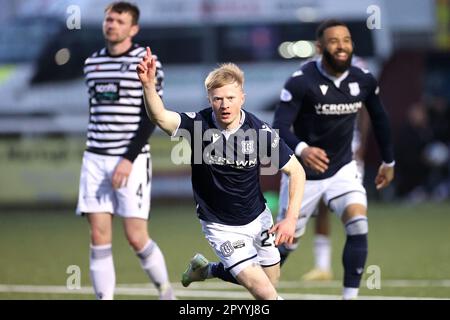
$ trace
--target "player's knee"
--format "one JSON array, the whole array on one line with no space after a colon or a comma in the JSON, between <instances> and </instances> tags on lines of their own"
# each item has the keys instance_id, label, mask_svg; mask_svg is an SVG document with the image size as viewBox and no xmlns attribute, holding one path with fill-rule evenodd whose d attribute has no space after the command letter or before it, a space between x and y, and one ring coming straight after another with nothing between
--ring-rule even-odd
<instances>
[{"instance_id":1,"label":"player's knee","mask_svg":"<svg viewBox=\"0 0 450 320\"><path fill-rule=\"evenodd\" d=\"M95 245L100 245L107 244L112 242L112 232L110 229L106 228L96 227L92 227L91 230L91 243Z\"/></svg>"},{"instance_id":2,"label":"player's knee","mask_svg":"<svg viewBox=\"0 0 450 320\"><path fill-rule=\"evenodd\" d=\"M345 224L345 228L347 235L351 236L356 235L360 235L367 234L368 232L368 220L366 216L362 215L357 215L349 219Z\"/></svg>"},{"instance_id":3,"label":"player's knee","mask_svg":"<svg viewBox=\"0 0 450 320\"><path fill-rule=\"evenodd\" d=\"M148 241L148 239L145 235L137 234L127 234L127 239L129 244L135 251L139 251L145 246Z\"/></svg>"}]
</instances>

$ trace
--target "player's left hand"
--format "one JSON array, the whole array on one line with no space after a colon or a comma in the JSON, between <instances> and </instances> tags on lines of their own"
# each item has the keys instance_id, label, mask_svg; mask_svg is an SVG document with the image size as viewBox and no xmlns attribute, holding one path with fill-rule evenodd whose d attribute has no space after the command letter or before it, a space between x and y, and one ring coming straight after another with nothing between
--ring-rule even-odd
<instances>
[{"instance_id":1,"label":"player's left hand","mask_svg":"<svg viewBox=\"0 0 450 320\"><path fill-rule=\"evenodd\" d=\"M293 217L287 217L282 220L273 226L269 231L270 234L274 233L276 234L275 243L274 241L275 246L281 245L281 244L285 243L292 244L294 240L295 230L296 228L297 218Z\"/></svg>"},{"instance_id":2,"label":"player's left hand","mask_svg":"<svg viewBox=\"0 0 450 320\"><path fill-rule=\"evenodd\" d=\"M146 54L141 61L137 66L136 70L140 81L141 81L142 85L145 86L156 83L156 74L155 76L156 68L156 62L154 58L153 57L150 47L146 47Z\"/></svg>"},{"instance_id":3,"label":"player's left hand","mask_svg":"<svg viewBox=\"0 0 450 320\"><path fill-rule=\"evenodd\" d=\"M128 178L132 170L132 162L127 159L123 158L117 165L114 171L112 178L112 184L114 189L118 189L123 187L127 185Z\"/></svg>"},{"instance_id":4,"label":"player's left hand","mask_svg":"<svg viewBox=\"0 0 450 320\"><path fill-rule=\"evenodd\" d=\"M394 177L394 166L388 166L384 163L380 165L377 176L376 175L375 182L377 190L379 190L388 186L393 179Z\"/></svg>"}]
</instances>

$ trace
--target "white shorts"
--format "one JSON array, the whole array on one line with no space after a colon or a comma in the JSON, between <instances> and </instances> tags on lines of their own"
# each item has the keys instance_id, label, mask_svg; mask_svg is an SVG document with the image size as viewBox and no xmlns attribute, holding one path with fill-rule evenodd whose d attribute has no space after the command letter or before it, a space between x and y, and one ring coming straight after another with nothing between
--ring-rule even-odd
<instances>
[{"instance_id":1,"label":"white shorts","mask_svg":"<svg viewBox=\"0 0 450 320\"><path fill-rule=\"evenodd\" d=\"M126 186L118 189L113 189L112 184L112 176L116 166L123 157L117 156L107 156L95 154L85 151L81 169L78 202L76 213L80 215L87 213L105 212L118 215L125 218L131 217L136 218L148 219L149 215L150 207L151 181L152 175L150 154L139 154L133 163L133 167Z\"/></svg>"},{"instance_id":2,"label":"white shorts","mask_svg":"<svg viewBox=\"0 0 450 320\"><path fill-rule=\"evenodd\" d=\"M365 189L361 183L360 175L357 168L356 162L353 160L342 168L332 177L320 180L306 180L303 199L299 218L297 222L296 233L296 237L302 236L305 231L307 222L318 206L322 198L324 202L334 213L341 217L344 212L346 207L351 204L360 204L367 208L367 198ZM283 220L288 203L288 187L289 179L287 175L282 174L280 190L279 205L279 211L277 221Z\"/></svg>"},{"instance_id":3,"label":"white shorts","mask_svg":"<svg viewBox=\"0 0 450 320\"><path fill-rule=\"evenodd\" d=\"M243 269L252 264L258 264L264 267L274 266L280 262L280 255L278 249L274 246L275 235L267 233L273 225L273 219L270 210L267 208L254 220L248 224L240 226L233 226L216 223L208 222L201 220L202 228L206 238L225 267L234 276L238 275Z\"/></svg>"}]
</instances>

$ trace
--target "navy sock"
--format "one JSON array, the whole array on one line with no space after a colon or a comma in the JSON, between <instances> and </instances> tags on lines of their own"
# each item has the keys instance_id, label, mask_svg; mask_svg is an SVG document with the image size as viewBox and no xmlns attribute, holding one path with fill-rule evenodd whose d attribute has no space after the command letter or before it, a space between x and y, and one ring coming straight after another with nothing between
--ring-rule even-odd
<instances>
[{"instance_id":1,"label":"navy sock","mask_svg":"<svg viewBox=\"0 0 450 320\"><path fill-rule=\"evenodd\" d=\"M347 235L347 237L343 253L344 279L344 287L353 288L359 288L361 278L364 271L365 264L368 252L368 247L367 234L363 234L359 235Z\"/></svg>"},{"instance_id":2,"label":"navy sock","mask_svg":"<svg viewBox=\"0 0 450 320\"><path fill-rule=\"evenodd\" d=\"M235 284L239 284L238 282L232 274L227 270L225 270L224 265L220 262L216 263L212 263L211 266L211 274L215 277L219 278L227 282L230 282Z\"/></svg>"},{"instance_id":3,"label":"navy sock","mask_svg":"<svg viewBox=\"0 0 450 320\"><path fill-rule=\"evenodd\" d=\"M278 248L280 255L281 260L280 261L280 268L285 262L285 261L289 255L293 250L290 250L283 245L279 245Z\"/></svg>"}]
</instances>

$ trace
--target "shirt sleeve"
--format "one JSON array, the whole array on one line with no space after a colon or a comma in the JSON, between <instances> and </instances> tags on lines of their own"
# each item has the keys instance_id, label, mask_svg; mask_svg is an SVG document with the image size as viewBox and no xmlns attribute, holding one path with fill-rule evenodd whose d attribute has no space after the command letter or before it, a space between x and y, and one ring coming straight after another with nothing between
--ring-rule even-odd
<instances>
[{"instance_id":1,"label":"shirt sleeve","mask_svg":"<svg viewBox=\"0 0 450 320\"><path fill-rule=\"evenodd\" d=\"M278 169L282 169L294 154L291 148L287 145L283 139L281 139L277 129L274 129L265 124L264 124L262 129L266 134L265 138L267 142L266 146L263 145L259 147L266 147L266 154L270 159L271 164Z\"/></svg>"},{"instance_id":2,"label":"shirt sleeve","mask_svg":"<svg viewBox=\"0 0 450 320\"><path fill-rule=\"evenodd\" d=\"M122 156L132 162L133 162L140 153L142 149L148 142L149 137L154 132L155 126L149 119L143 106L140 113L141 118L138 129L135 135L130 142L128 146L127 152Z\"/></svg>"},{"instance_id":3,"label":"shirt sleeve","mask_svg":"<svg viewBox=\"0 0 450 320\"><path fill-rule=\"evenodd\" d=\"M304 90L298 77L291 77L286 83L280 94L280 100L277 106L274 116L273 127L278 130L281 137L293 151L295 148L301 140L292 132L291 128L301 108L302 101L304 96Z\"/></svg>"},{"instance_id":4,"label":"shirt sleeve","mask_svg":"<svg viewBox=\"0 0 450 320\"><path fill-rule=\"evenodd\" d=\"M196 123L200 128L201 130L201 121L200 116L198 113L194 112L185 112L183 113L179 113L180 117L180 123L178 127L171 136L176 137L182 137L186 138L186 133L188 133L190 137L194 135Z\"/></svg>"},{"instance_id":5,"label":"shirt sleeve","mask_svg":"<svg viewBox=\"0 0 450 320\"><path fill-rule=\"evenodd\" d=\"M376 139L378 144L381 151L381 156L382 160L386 163L390 163L394 160L394 156L393 145L391 135L391 131L388 117L383 105L379 96L379 87L375 78L371 75L369 75L370 88L370 92L365 101L365 105L369 114Z\"/></svg>"}]
</instances>

